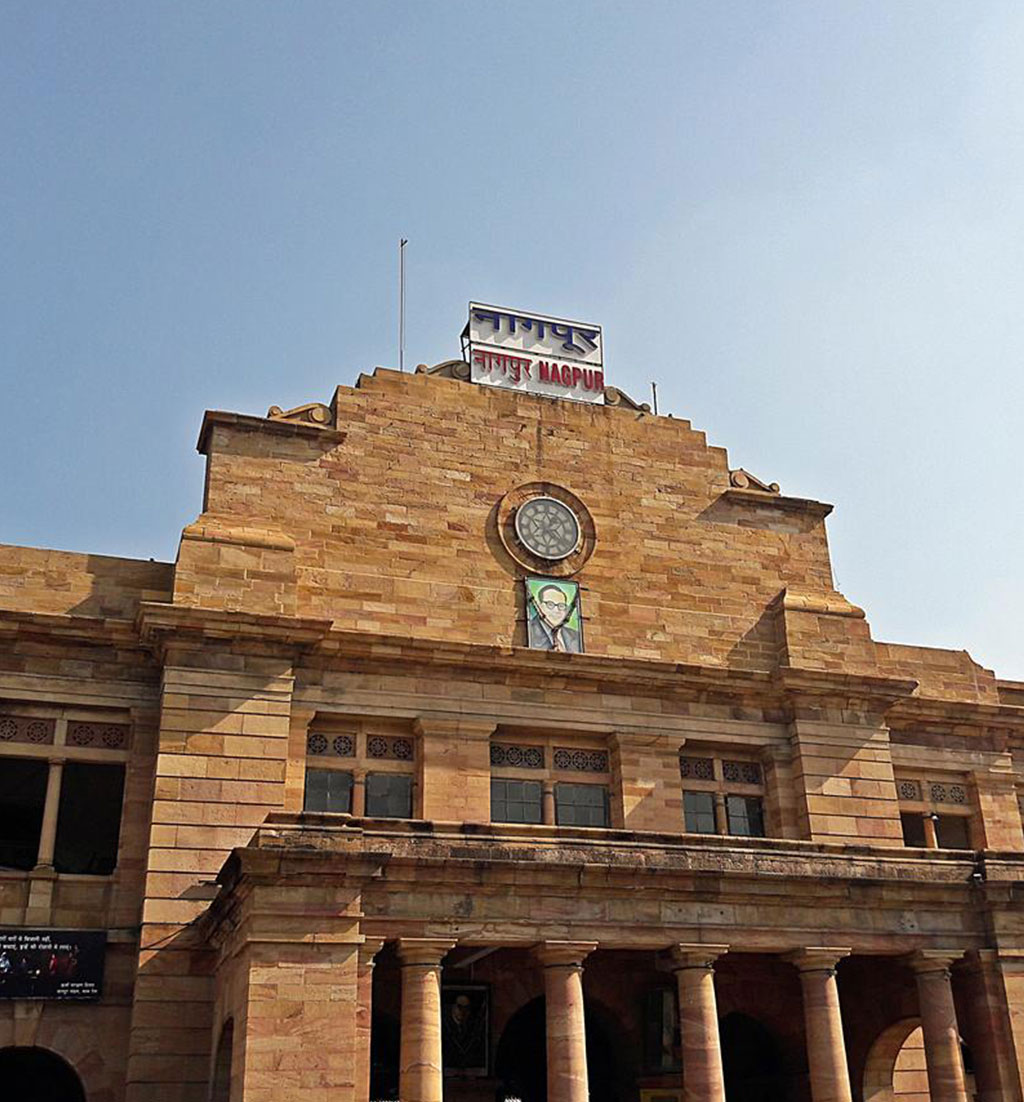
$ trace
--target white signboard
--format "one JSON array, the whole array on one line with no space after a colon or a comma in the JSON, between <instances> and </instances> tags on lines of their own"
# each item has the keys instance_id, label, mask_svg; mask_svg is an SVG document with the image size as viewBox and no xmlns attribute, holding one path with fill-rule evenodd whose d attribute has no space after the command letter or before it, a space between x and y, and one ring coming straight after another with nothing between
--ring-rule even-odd
<instances>
[{"instance_id":1,"label":"white signboard","mask_svg":"<svg viewBox=\"0 0 1024 1102\"><path fill-rule=\"evenodd\" d=\"M463 334L473 382L594 403L604 403L603 340L600 326L470 302L468 324Z\"/></svg>"}]
</instances>

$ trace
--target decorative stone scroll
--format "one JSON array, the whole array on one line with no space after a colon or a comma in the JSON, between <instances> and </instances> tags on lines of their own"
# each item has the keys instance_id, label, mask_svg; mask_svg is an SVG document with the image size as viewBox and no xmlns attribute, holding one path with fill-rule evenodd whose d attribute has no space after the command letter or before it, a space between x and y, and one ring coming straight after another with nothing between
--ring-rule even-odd
<instances>
[{"instance_id":1,"label":"decorative stone scroll","mask_svg":"<svg viewBox=\"0 0 1024 1102\"><path fill-rule=\"evenodd\" d=\"M310 732L307 737L307 755L350 757L355 756L356 745L355 736L347 734L338 735L333 737L319 732Z\"/></svg>"},{"instance_id":2,"label":"decorative stone scroll","mask_svg":"<svg viewBox=\"0 0 1024 1102\"><path fill-rule=\"evenodd\" d=\"M712 758L686 756L681 754L679 760L680 774L682 778L710 781L714 781L714 770Z\"/></svg>"},{"instance_id":3,"label":"decorative stone scroll","mask_svg":"<svg viewBox=\"0 0 1024 1102\"><path fill-rule=\"evenodd\" d=\"M609 769L609 758L606 751L581 749L555 748L553 756L553 762L555 770L596 773L607 773Z\"/></svg>"},{"instance_id":4,"label":"decorative stone scroll","mask_svg":"<svg viewBox=\"0 0 1024 1102\"><path fill-rule=\"evenodd\" d=\"M67 744L71 746L86 746L107 749L122 750L128 748L130 728L127 724L75 721L69 721L67 729Z\"/></svg>"},{"instance_id":5,"label":"decorative stone scroll","mask_svg":"<svg viewBox=\"0 0 1024 1102\"><path fill-rule=\"evenodd\" d=\"M490 761L492 766L499 767L534 769L544 769L544 748L536 745L520 745L497 743L492 743L490 747Z\"/></svg>"},{"instance_id":6,"label":"decorative stone scroll","mask_svg":"<svg viewBox=\"0 0 1024 1102\"><path fill-rule=\"evenodd\" d=\"M746 761L722 761L723 780L727 782L740 783L750 785L762 785L762 773L760 763Z\"/></svg>"},{"instance_id":7,"label":"decorative stone scroll","mask_svg":"<svg viewBox=\"0 0 1024 1102\"><path fill-rule=\"evenodd\" d=\"M367 756L374 759L386 759L406 761L411 761L414 757L414 748L412 739L397 737L389 737L374 735L367 738L366 748Z\"/></svg>"},{"instance_id":8,"label":"decorative stone scroll","mask_svg":"<svg viewBox=\"0 0 1024 1102\"><path fill-rule=\"evenodd\" d=\"M6 715L0 715L0 743L23 743L41 745L52 744L54 740L56 722L52 719L44 719Z\"/></svg>"}]
</instances>

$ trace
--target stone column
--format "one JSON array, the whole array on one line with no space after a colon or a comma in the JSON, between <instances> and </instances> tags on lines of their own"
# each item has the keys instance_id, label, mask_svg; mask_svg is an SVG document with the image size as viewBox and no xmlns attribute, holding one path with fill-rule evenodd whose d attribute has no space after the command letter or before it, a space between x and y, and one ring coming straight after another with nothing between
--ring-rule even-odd
<instances>
[{"instance_id":1,"label":"stone column","mask_svg":"<svg viewBox=\"0 0 1024 1102\"><path fill-rule=\"evenodd\" d=\"M714 961L727 950L728 946L679 944L671 949L678 989L679 1015L683 1068L683 1095L685 1102L725 1102L724 1081L714 980Z\"/></svg>"},{"instance_id":2,"label":"stone column","mask_svg":"<svg viewBox=\"0 0 1024 1102\"><path fill-rule=\"evenodd\" d=\"M716 833L724 836L729 834L728 819L725 793L714 793L714 805L716 829Z\"/></svg>"},{"instance_id":3,"label":"stone column","mask_svg":"<svg viewBox=\"0 0 1024 1102\"><path fill-rule=\"evenodd\" d=\"M582 982L583 959L597 947L597 943L548 941L540 944L534 951L544 968L546 1014L547 1102L588 1102L589 1094L586 1057L586 1047Z\"/></svg>"},{"instance_id":4,"label":"stone column","mask_svg":"<svg viewBox=\"0 0 1024 1102\"><path fill-rule=\"evenodd\" d=\"M365 797L366 769L358 768L353 771L353 785L352 790L351 813L354 817L365 817Z\"/></svg>"},{"instance_id":5,"label":"stone column","mask_svg":"<svg viewBox=\"0 0 1024 1102\"><path fill-rule=\"evenodd\" d=\"M1016 1063L1011 1027L1010 1008L996 950L984 949L970 952L964 965L957 969L963 980L966 997L960 1008L966 1013L965 1034L970 1042L973 1058L977 1102L1021 1102L1021 1082Z\"/></svg>"},{"instance_id":6,"label":"stone column","mask_svg":"<svg viewBox=\"0 0 1024 1102\"><path fill-rule=\"evenodd\" d=\"M936 827L938 816L933 812L926 812L923 816L923 822L926 848L934 849L938 848L937 827Z\"/></svg>"},{"instance_id":7,"label":"stone column","mask_svg":"<svg viewBox=\"0 0 1024 1102\"><path fill-rule=\"evenodd\" d=\"M64 763L64 759L50 759L39 845L37 855L37 866L49 867L53 866L61 784Z\"/></svg>"},{"instance_id":8,"label":"stone column","mask_svg":"<svg viewBox=\"0 0 1024 1102\"><path fill-rule=\"evenodd\" d=\"M441 960L454 946L454 941L423 938L403 938L398 941L398 953L401 964L402 984L401 1001L400 1096L402 1102L443 1102L443 1085L440 994Z\"/></svg>"},{"instance_id":9,"label":"stone column","mask_svg":"<svg viewBox=\"0 0 1024 1102\"><path fill-rule=\"evenodd\" d=\"M852 1096L836 980L836 967L839 961L850 954L850 949L809 948L789 953L786 958L799 970L802 989L808 1062L813 1102L851 1102Z\"/></svg>"},{"instance_id":10,"label":"stone column","mask_svg":"<svg viewBox=\"0 0 1024 1102\"><path fill-rule=\"evenodd\" d=\"M373 972L376 955L383 946L383 940L367 938L358 949L357 980L356 1035L355 1086L355 1102L369 1102L370 1090L372 1023L373 1004L372 999Z\"/></svg>"},{"instance_id":11,"label":"stone column","mask_svg":"<svg viewBox=\"0 0 1024 1102\"><path fill-rule=\"evenodd\" d=\"M909 961L916 978L931 1102L968 1102L957 1021L950 980L950 967L962 954L955 951L924 950L913 954Z\"/></svg>"},{"instance_id":12,"label":"stone column","mask_svg":"<svg viewBox=\"0 0 1024 1102\"><path fill-rule=\"evenodd\" d=\"M554 786L554 782L546 780L542 782L542 822L546 825L555 825L556 819Z\"/></svg>"}]
</instances>

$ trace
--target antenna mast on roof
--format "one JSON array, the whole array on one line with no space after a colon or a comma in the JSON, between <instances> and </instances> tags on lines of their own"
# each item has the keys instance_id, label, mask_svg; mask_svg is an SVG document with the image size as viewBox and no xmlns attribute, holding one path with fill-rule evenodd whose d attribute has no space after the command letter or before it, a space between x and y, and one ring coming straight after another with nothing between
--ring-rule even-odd
<instances>
[{"instance_id":1,"label":"antenna mast on roof","mask_svg":"<svg viewBox=\"0 0 1024 1102\"><path fill-rule=\"evenodd\" d=\"M399 365L400 371L404 371L405 331L405 269L404 250L408 242L406 238L401 238L399 248Z\"/></svg>"}]
</instances>

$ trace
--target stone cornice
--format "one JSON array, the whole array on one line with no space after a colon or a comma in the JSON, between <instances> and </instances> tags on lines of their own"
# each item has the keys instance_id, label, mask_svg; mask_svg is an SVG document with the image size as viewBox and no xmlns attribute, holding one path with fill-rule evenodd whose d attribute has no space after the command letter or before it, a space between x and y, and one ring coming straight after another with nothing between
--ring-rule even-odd
<instances>
[{"instance_id":1,"label":"stone cornice","mask_svg":"<svg viewBox=\"0 0 1024 1102\"><path fill-rule=\"evenodd\" d=\"M721 498L732 503L740 503L766 509L772 511L782 511L802 513L824 519L833 511L833 505L809 499L803 499L755 490L732 487L722 493Z\"/></svg>"},{"instance_id":2,"label":"stone cornice","mask_svg":"<svg viewBox=\"0 0 1024 1102\"><path fill-rule=\"evenodd\" d=\"M283 645L294 648L307 648L318 644L329 631L330 621L308 618L205 609L198 607L152 602L141 602L136 623L138 635L144 644L162 651L169 642L225 641L258 644Z\"/></svg>"},{"instance_id":3,"label":"stone cornice","mask_svg":"<svg viewBox=\"0 0 1024 1102\"><path fill-rule=\"evenodd\" d=\"M958 906L974 888L970 875L978 867L975 853L908 851L902 848L873 847L773 839L744 839L710 836L697 842L685 836L624 831L411 821L374 822L343 816L271 813L247 849L235 851L249 869L262 875L318 876L356 858L388 865L391 876L401 864L504 869L514 878L520 869L549 870L560 880L569 868L577 878L588 868L604 882L638 880L667 888L709 873L733 881L776 879L780 884L810 881L897 883L907 888L954 890ZM988 852L984 855L988 887L1016 885L1024 874L1024 855Z\"/></svg>"},{"instance_id":4,"label":"stone cornice","mask_svg":"<svg viewBox=\"0 0 1024 1102\"><path fill-rule=\"evenodd\" d=\"M303 437L320 440L330 445L342 444L347 434L345 432L307 421L293 421L276 418L265 418L217 410L209 410L205 412L196 447L201 454L207 454L210 434L214 426L220 425L282 436Z\"/></svg>"},{"instance_id":5,"label":"stone cornice","mask_svg":"<svg viewBox=\"0 0 1024 1102\"><path fill-rule=\"evenodd\" d=\"M124 619L78 616L61 613L48 613L0 609L0 638L18 635L61 639L99 646L114 646L140 649L141 644L136 626L132 621Z\"/></svg>"}]
</instances>

